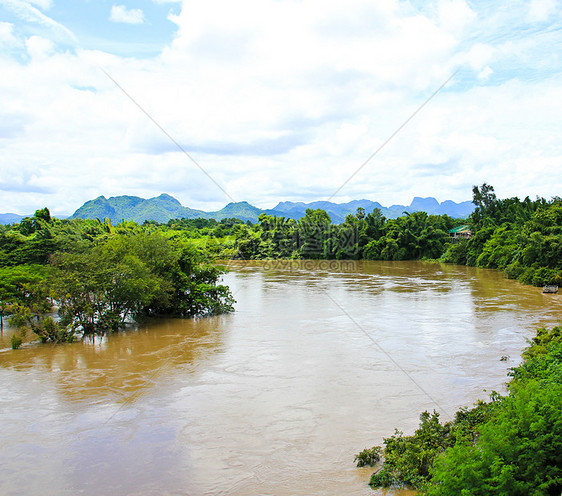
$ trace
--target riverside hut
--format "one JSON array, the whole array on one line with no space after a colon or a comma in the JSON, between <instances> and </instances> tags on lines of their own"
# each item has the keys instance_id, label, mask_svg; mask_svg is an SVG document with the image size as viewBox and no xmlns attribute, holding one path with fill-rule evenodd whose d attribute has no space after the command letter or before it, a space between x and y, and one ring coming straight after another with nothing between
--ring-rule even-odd
<instances>
[{"instance_id":1,"label":"riverside hut","mask_svg":"<svg viewBox=\"0 0 562 496\"><path fill-rule=\"evenodd\" d=\"M450 236L453 240L466 239L470 239L472 235L470 228L468 225L463 225L452 229L448 231Z\"/></svg>"}]
</instances>

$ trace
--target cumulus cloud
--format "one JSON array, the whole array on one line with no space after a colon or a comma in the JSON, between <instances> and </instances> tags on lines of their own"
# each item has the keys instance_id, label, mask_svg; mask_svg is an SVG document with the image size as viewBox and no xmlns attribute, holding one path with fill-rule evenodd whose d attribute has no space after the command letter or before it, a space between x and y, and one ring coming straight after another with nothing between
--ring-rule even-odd
<instances>
[{"instance_id":1,"label":"cumulus cloud","mask_svg":"<svg viewBox=\"0 0 562 496\"><path fill-rule=\"evenodd\" d=\"M54 44L48 39L37 36L32 36L26 39L26 45L28 53L32 58L44 58L52 54L54 50Z\"/></svg>"},{"instance_id":2,"label":"cumulus cloud","mask_svg":"<svg viewBox=\"0 0 562 496\"><path fill-rule=\"evenodd\" d=\"M178 31L158 57L146 59L125 58L94 50L60 51L56 41L34 35L25 37L26 63L3 52L0 56L0 109L15 125L0 127L0 145L4 157L0 182L8 185L12 176L18 178L18 192L2 194L10 210L26 214L46 205L55 213L70 213L91 197L127 194L151 197L167 191L191 208L218 209L233 198L269 208L282 199L309 201L329 198L371 156L458 67L460 71L333 199L340 202L364 197L386 204L408 204L415 195L460 201L470 199L472 184L493 183L499 196L558 195L562 184L551 172L562 162L562 146L558 141L562 81L560 63L552 58L552 44L561 31L549 27L542 36L525 30L530 6L519 7L517 30L509 31L513 14L506 4L496 10L460 0L437 0L425 12L404 1L372 2L366 0L278 2L271 0L209 0L205 2L182 2L180 13L172 17ZM9 23L0 23L0 42L15 43L17 34ZM175 140L229 194L225 194L174 144ZM101 65L119 87L99 69Z\"/></svg>"},{"instance_id":3,"label":"cumulus cloud","mask_svg":"<svg viewBox=\"0 0 562 496\"><path fill-rule=\"evenodd\" d=\"M115 5L112 6L109 19L113 22L121 23L134 24L143 24L145 20L143 11L140 9L128 9L123 5Z\"/></svg>"}]
</instances>

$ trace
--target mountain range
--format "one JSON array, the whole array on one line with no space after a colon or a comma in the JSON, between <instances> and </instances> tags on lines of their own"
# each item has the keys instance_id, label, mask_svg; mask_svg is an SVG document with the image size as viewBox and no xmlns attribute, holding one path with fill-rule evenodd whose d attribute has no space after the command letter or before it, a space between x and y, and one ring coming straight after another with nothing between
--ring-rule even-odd
<instances>
[{"instance_id":1,"label":"mountain range","mask_svg":"<svg viewBox=\"0 0 562 496\"><path fill-rule=\"evenodd\" d=\"M238 218L245 221L257 222L259 215L263 213L280 217L299 219L304 216L308 208L325 210L335 224L342 223L348 214L354 214L360 206L367 213L371 212L378 207L386 218L396 218L407 212L423 211L437 215L446 214L455 218L466 218L474 209L474 205L469 201L458 203L447 201L440 203L434 198L425 198L415 197L409 206L395 205L384 207L379 203L368 200L356 200L346 203L338 204L327 201L318 201L309 203L284 201L279 203L272 209L263 210L245 202L230 203L220 210L213 212L207 212L183 206L178 200L167 194L162 194L158 197L147 199L131 196L122 196L106 198L102 196L84 203L70 218L110 218L113 224L125 219L141 223L148 219L163 223L175 218L202 218L220 220L227 218Z\"/></svg>"},{"instance_id":2,"label":"mountain range","mask_svg":"<svg viewBox=\"0 0 562 496\"><path fill-rule=\"evenodd\" d=\"M7 213L3 214L0 214L0 225L12 224L19 223L25 216L20 215L11 213Z\"/></svg>"},{"instance_id":3,"label":"mountain range","mask_svg":"<svg viewBox=\"0 0 562 496\"><path fill-rule=\"evenodd\" d=\"M327 201L318 201L309 203L285 201L279 203L272 209L263 210L245 202L230 203L220 210L213 212L193 209L184 206L175 198L167 194L162 194L157 197L148 199L132 196L100 197L86 202L72 214L69 218L96 219L102 220L108 217L114 225L122 220L130 220L140 223L150 219L163 224L174 218L202 218L220 220L227 218L238 218L245 221L257 222L259 215L263 213L280 217L299 219L304 216L308 208L326 210L334 224L342 223L347 215L356 213L357 208L363 208L367 214L371 212L378 207L386 218L396 218L407 212L424 211L430 214L440 215L446 214L454 218L466 218L475 208L471 201L456 203L450 200L440 203L434 198L415 197L409 206L399 205L384 207L380 203L367 200L356 200L340 204ZM0 224L17 223L24 217L16 214L0 214Z\"/></svg>"}]
</instances>

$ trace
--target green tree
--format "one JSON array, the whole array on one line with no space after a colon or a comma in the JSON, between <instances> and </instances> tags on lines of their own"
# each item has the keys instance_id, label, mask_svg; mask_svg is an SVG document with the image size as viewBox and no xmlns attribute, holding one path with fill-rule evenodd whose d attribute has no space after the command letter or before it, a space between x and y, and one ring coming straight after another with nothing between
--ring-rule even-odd
<instances>
[{"instance_id":1,"label":"green tree","mask_svg":"<svg viewBox=\"0 0 562 496\"><path fill-rule=\"evenodd\" d=\"M139 236L122 236L114 237L84 253L72 253L60 254L53 258L53 264L56 270L53 280L54 295L59 305L59 314L64 323L79 329L85 334L119 329L127 320L137 318L146 306L157 300L167 301L171 286L167 281L158 275L159 264L167 261L156 258L157 251L151 242L142 243ZM145 248L142 258L138 253ZM153 241L152 236L145 239Z\"/></svg>"},{"instance_id":2,"label":"green tree","mask_svg":"<svg viewBox=\"0 0 562 496\"><path fill-rule=\"evenodd\" d=\"M85 253L68 253L56 255L52 260L56 270L53 282L54 295L59 305L59 312L62 322L85 334L117 330L127 322L148 315L174 315L187 317L209 315L232 311L233 300L228 287L216 284L222 273L221 269L204 262L196 250L188 248L181 249L160 233L134 234L117 234Z\"/></svg>"},{"instance_id":3,"label":"green tree","mask_svg":"<svg viewBox=\"0 0 562 496\"><path fill-rule=\"evenodd\" d=\"M321 209L313 209L307 208L304 216L298 221L298 253L300 258L311 259L317 259L328 258L324 255L329 251L331 232L331 220L327 212Z\"/></svg>"},{"instance_id":4,"label":"green tree","mask_svg":"<svg viewBox=\"0 0 562 496\"><path fill-rule=\"evenodd\" d=\"M0 313L1 327L3 327L3 318L21 311L21 307L32 304L38 291L38 288L44 284L47 276L45 268L41 266L21 265L22 266L0 268Z\"/></svg>"},{"instance_id":5,"label":"green tree","mask_svg":"<svg viewBox=\"0 0 562 496\"><path fill-rule=\"evenodd\" d=\"M12 269L14 278L16 282L16 297L11 306L10 324L20 330L22 338L29 331L35 333L43 342L50 341L58 342L65 341L73 341L74 331L60 323L54 321L50 314L52 310L52 304L49 292L48 281L50 270L45 266L22 266ZM22 340L17 339L20 345Z\"/></svg>"},{"instance_id":6,"label":"green tree","mask_svg":"<svg viewBox=\"0 0 562 496\"><path fill-rule=\"evenodd\" d=\"M473 186L473 198L472 202L482 210L486 210L492 208L496 201L496 197L493 186L483 183L480 187L476 186Z\"/></svg>"},{"instance_id":7,"label":"green tree","mask_svg":"<svg viewBox=\"0 0 562 496\"><path fill-rule=\"evenodd\" d=\"M233 311L234 298L227 286L218 284L219 278L225 271L220 267L206 262L200 254L190 249L184 249L180 255L172 273L173 288L170 306L164 307L157 307L155 312L185 317L206 316L216 315Z\"/></svg>"}]
</instances>

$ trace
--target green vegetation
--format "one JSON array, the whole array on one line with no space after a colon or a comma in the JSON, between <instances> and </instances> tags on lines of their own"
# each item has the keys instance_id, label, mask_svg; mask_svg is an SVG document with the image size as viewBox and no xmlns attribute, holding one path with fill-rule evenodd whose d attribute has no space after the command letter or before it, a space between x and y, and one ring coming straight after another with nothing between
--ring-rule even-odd
<instances>
[{"instance_id":1,"label":"green vegetation","mask_svg":"<svg viewBox=\"0 0 562 496\"><path fill-rule=\"evenodd\" d=\"M562 281L562 198L555 198L548 202L542 198L532 202L528 197L521 201L517 198L502 200L497 199L491 186L484 184L480 188L474 187L474 201L478 206L469 219L473 235L471 239L461 241L449 247L442 257L442 261L502 270L509 278L518 279L521 283L539 286L551 284L559 286Z\"/></svg>"},{"instance_id":2,"label":"green vegetation","mask_svg":"<svg viewBox=\"0 0 562 496\"><path fill-rule=\"evenodd\" d=\"M380 461L382 453L382 448L377 446L369 449L365 449L355 456L355 461L358 467L369 466L373 467Z\"/></svg>"},{"instance_id":3,"label":"green vegetation","mask_svg":"<svg viewBox=\"0 0 562 496\"><path fill-rule=\"evenodd\" d=\"M440 424L438 413L421 413L419 428L409 437L398 431L384 442L384 448L376 447L371 450L382 450L384 460L380 469L371 478L370 485L374 488L406 485L418 489L427 496L493 496L559 495L562 490L562 327L556 327L551 330L539 329L531 344L523 353L524 363L512 370L507 396L492 394L489 402L480 402L471 409L460 409L453 421Z\"/></svg>"},{"instance_id":4,"label":"green vegetation","mask_svg":"<svg viewBox=\"0 0 562 496\"><path fill-rule=\"evenodd\" d=\"M217 241L214 250L222 249L238 221L225 220L222 224L212 220L198 227L183 223L182 227L146 223L141 226L133 222L123 222L114 226L107 218L104 222L83 219L63 220L52 218L46 207L18 224L0 227L0 317L9 317L11 324L19 329L19 333L12 338L12 347L17 348L29 330L43 342L69 342L77 336L118 330L127 323L149 316L173 316L190 317L212 315L232 311L234 301L228 288L217 283L224 270L214 265L205 244L200 239L222 239L224 245Z\"/></svg>"},{"instance_id":5,"label":"green vegetation","mask_svg":"<svg viewBox=\"0 0 562 496\"><path fill-rule=\"evenodd\" d=\"M307 209L305 215L298 220L261 214L256 225L240 225L235 231L236 238L233 255L243 259L349 259L396 260L438 259L445 262L502 270L508 277L518 279L521 283L541 286L549 284L559 285L562 280L562 199L556 197L550 201L512 198L504 200L497 200L493 187L484 184L473 189L473 202L477 207L468 219L454 219L446 215L429 215L424 212L407 213L395 219L386 219L378 207L368 214L360 207L354 215L347 215L343 223L334 225L325 211L320 209ZM449 232L463 224L470 226L471 238L452 239Z\"/></svg>"},{"instance_id":6,"label":"green vegetation","mask_svg":"<svg viewBox=\"0 0 562 496\"><path fill-rule=\"evenodd\" d=\"M444 252L450 241L447 231L454 225L455 220L447 216L433 216L420 211L387 221L378 208L368 215L360 208L355 215L348 215L343 224L333 225L326 211L307 209L305 216L297 221L263 214L259 218L259 224L239 229L236 235L236 247L241 258L250 259L282 258L333 259L407 260L425 258L437 258Z\"/></svg>"},{"instance_id":7,"label":"green vegetation","mask_svg":"<svg viewBox=\"0 0 562 496\"><path fill-rule=\"evenodd\" d=\"M325 210L308 208L299 220L261 213L256 224L233 218L184 218L167 220L165 225L153 220L140 225L133 221L112 222L110 218L102 220L52 218L47 207L16 224L0 227L0 317L10 317L13 324L33 332L45 341L68 341L78 334L115 330L129 321L152 315L192 316L214 314L231 310L233 301L227 288L216 284L222 272L210 263L217 259L351 259L390 260L436 259L445 262L497 269L525 284L558 286L562 280L562 199L496 199L493 187L485 184L473 188L473 202L476 207L468 219L454 219L446 215L432 215L418 211L388 220L378 207L368 214L361 206L340 224L333 224ZM162 218L167 219L175 212L194 217L198 212L184 212L179 202L167 194L149 201L133 197L99 198L84 205L84 209L99 207L112 216L155 209L167 212ZM219 216L234 212L256 213L260 210L243 203L226 205ZM466 223L472 234L470 238L452 239L449 232ZM52 319L50 313L54 302L61 319ZM294 209L296 204L279 204L280 208Z\"/></svg>"}]
</instances>

